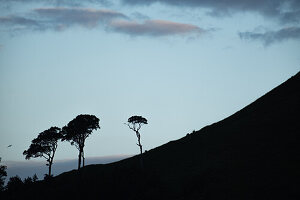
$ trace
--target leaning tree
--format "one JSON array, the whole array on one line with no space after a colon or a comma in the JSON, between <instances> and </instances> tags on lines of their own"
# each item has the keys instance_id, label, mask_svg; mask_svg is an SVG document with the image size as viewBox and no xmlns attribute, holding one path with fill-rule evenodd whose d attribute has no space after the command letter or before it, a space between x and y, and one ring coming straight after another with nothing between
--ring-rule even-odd
<instances>
[{"instance_id":1,"label":"leaning tree","mask_svg":"<svg viewBox=\"0 0 300 200\"><path fill-rule=\"evenodd\" d=\"M138 145L140 149L140 155L141 167L143 167L142 152L142 145L140 139L141 136L140 135L139 130L141 129L142 125L147 124L147 119L141 116L133 116L129 118L127 123L126 124L129 128L135 132L138 140L137 146Z\"/></svg>"},{"instance_id":2,"label":"leaning tree","mask_svg":"<svg viewBox=\"0 0 300 200\"><path fill-rule=\"evenodd\" d=\"M51 176L51 170L54 158L55 153L58 145L58 140L62 139L61 129L57 127L51 127L51 128L40 133L37 138L33 139L31 144L29 148L22 153L26 156L25 158L29 160L31 158L43 157L47 160L47 164L46 164L49 168L49 170L48 175Z\"/></svg>"},{"instance_id":3,"label":"leaning tree","mask_svg":"<svg viewBox=\"0 0 300 200\"><path fill-rule=\"evenodd\" d=\"M85 141L87 137L91 134L93 130L96 130L100 128L99 123L100 120L95 116L93 115L78 115L76 118L69 122L66 126L62 128L62 132L63 136L62 141L66 140L70 142L72 144L70 145L75 145L79 152L78 159L78 169L80 169L81 165L81 158L83 158L83 168L84 166L84 151Z\"/></svg>"}]
</instances>

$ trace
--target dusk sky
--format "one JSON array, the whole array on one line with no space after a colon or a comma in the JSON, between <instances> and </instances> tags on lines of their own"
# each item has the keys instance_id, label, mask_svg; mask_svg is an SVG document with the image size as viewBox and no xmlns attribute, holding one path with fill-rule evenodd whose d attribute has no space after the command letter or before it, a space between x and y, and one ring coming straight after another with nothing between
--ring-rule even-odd
<instances>
[{"instance_id":1,"label":"dusk sky","mask_svg":"<svg viewBox=\"0 0 300 200\"><path fill-rule=\"evenodd\" d=\"M131 155L139 153L135 133L124 124L131 115L140 115L148 119L148 124L141 129L141 141L145 151L184 136L188 133L225 118L239 110L300 71L300 0L184 0L121 0L117 1L95 0L80 1L76 0L0 0L0 156L3 161L20 161L25 159L22 153L39 133L53 126L62 127L80 114L92 114L100 119L100 129L96 131L86 140L85 157L120 155ZM54 160L77 159L78 150L67 142L60 142Z\"/></svg>"}]
</instances>

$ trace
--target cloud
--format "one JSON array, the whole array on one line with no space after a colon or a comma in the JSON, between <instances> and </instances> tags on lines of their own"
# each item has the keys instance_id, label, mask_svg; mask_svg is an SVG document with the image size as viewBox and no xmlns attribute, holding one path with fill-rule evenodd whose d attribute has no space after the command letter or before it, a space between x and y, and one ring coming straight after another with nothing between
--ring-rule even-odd
<instances>
[{"instance_id":1,"label":"cloud","mask_svg":"<svg viewBox=\"0 0 300 200\"><path fill-rule=\"evenodd\" d=\"M98 27L100 25L106 30L117 32L133 36L150 36L154 37L176 35L184 35L191 34L198 35L209 31L194 25L162 20L152 20L146 19L141 22L139 21L132 20L124 14L116 11L99 9L77 8L68 8L56 7L54 8L40 8L34 9L32 13L30 13L31 18L16 16L12 16L0 17L0 25L9 27L13 30L51 30L62 31L73 26L79 26L90 29ZM139 18L145 18L145 16L141 16L139 12Z\"/></svg>"},{"instance_id":2,"label":"cloud","mask_svg":"<svg viewBox=\"0 0 300 200\"><path fill-rule=\"evenodd\" d=\"M122 0L123 4L134 5L149 5L155 3L161 3L169 5L178 6L186 6L194 8L196 7L201 8L206 8L211 9L210 15L216 16L220 16L229 15L235 12L257 12L264 16L278 18L284 23L293 22L297 20L299 21L300 15L300 0L225 0L227 1L221 0L175 0Z\"/></svg>"},{"instance_id":3,"label":"cloud","mask_svg":"<svg viewBox=\"0 0 300 200\"><path fill-rule=\"evenodd\" d=\"M300 21L300 8L298 11L294 11L282 13L280 19L281 22L284 23L290 22L295 23L299 23Z\"/></svg>"},{"instance_id":4,"label":"cloud","mask_svg":"<svg viewBox=\"0 0 300 200\"><path fill-rule=\"evenodd\" d=\"M93 4L98 4L106 6L111 6L112 4L112 2L108 0L84 0L86 1L78 0L42 0L44 1L38 0L0 0L0 3L2 7L10 7L12 4L19 3L41 3L45 5L65 6L81 6L84 4L90 3Z\"/></svg>"},{"instance_id":5,"label":"cloud","mask_svg":"<svg viewBox=\"0 0 300 200\"><path fill-rule=\"evenodd\" d=\"M34 10L38 15L40 17L41 17L51 21L49 22L54 25L56 28L63 27L67 27L75 25L79 25L84 27L87 28L93 28L99 25L99 23L106 23L114 19L118 18L122 18L127 19L128 17L122 13L110 10L97 9L75 8L39 8Z\"/></svg>"},{"instance_id":6,"label":"cloud","mask_svg":"<svg viewBox=\"0 0 300 200\"><path fill-rule=\"evenodd\" d=\"M98 9L74 8L63 8L60 7L56 8L42 8L34 9L30 16L32 16L32 19L26 17L14 16L15 15L10 16L0 17L0 25L10 27L14 30L20 30L21 26L22 30L45 30L50 29L59 31L75 25L81 26L87 28L95 28L100 24L104 24L109 22L114 19L127 19L128 17L122 13L110 10Z\"/></svg>"},{"instance_id":7,"label":"cloud","mask_svg":"<svg viewBox=\"0 0 300 200\"><path fill-rule=\"evenodd\" d=\"M16 16L10 15L12 16L8 16L0 17L0 27L1 25L7 27L8 27L10 31L14 31L19 30L17 31L30 29L35 30L40 30L44 29L44 26L37 21L36 20L24 18L25 17Z\"/></svg>"},{"instance_id":8,"label":"cloud","mask_svg":"<svg viewBox=\"0 0 300 200\"><path fill-rule=\"evenodd\" d=\"M265 46L267 46L277 42L280 42L285 40L294 39L300 39L300 27L287 27L289 28L284 28L277 31L267 31L263 33L251 32L240 32L239 35L241 39L250 40L258 40L263 42Z\"/></svg>"},{"instance_id":9,"label":"cloud","mask_svg":"<svg viewBox=\"0 0 300 200\"><path fill-rule=\"evenodd\" d=\"M14 16L6 16L4 17L0 17L0 22L1 24L12 25L16 25L33 26L38 26L38 24L35 20L27 19L22 17Z\"/></svg>"},{"instance_id":10,"label":"cloud","mask_svg":"<svg viewBox=\"0 0 300 200\"><path fill-rule=\"evenodd\" d=\"M178 23L170 21L160 20L146 20L145 22L141 23L136 22L132 21L122 20L118 20L116 21L112 21L110 25L113 30L117 32L124 33L133 36L151 36L155 37L162 36L175 35L196 34L200 34L206 32L205 30L200 28L197 26L189 24Z\"/></svg>"},{"instance_id":11,"label":"cloud","mask_svg":"<svg viewBox=\"0 0 300 200\"><path fill-rule=\"evenodd\" d=\"M148 16L143 14L139 12L134 12L130 15L132 16L136 19L141 20L148 20L151 18L149 17Z\"/></svg>"}]
</instances>

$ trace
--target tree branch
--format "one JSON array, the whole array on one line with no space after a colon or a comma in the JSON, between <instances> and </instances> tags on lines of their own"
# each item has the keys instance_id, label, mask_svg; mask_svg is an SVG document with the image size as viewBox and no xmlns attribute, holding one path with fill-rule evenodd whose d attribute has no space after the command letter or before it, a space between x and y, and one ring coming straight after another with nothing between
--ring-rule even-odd
<instances>
[{"instance_id":1,"label":"tree branch","mask_svg":"<svg viewBox=\"0 0 300 200\"><path fill-rule=\"evenodd\" d=\"M137 131L139 131L141 127L141 123L138 123L139 127L138 125Z\"/></svg>"},{"instance_id":2,"label":"tree branch","mask_svg":"<svg viewBox=\"0 0 300 200\"><path fill-rule=\"evenodd\" d=\"M131 130L136 131L134 127L131 127L129 123L123 123L128 126Z\"/></svg>"}]
</instances>

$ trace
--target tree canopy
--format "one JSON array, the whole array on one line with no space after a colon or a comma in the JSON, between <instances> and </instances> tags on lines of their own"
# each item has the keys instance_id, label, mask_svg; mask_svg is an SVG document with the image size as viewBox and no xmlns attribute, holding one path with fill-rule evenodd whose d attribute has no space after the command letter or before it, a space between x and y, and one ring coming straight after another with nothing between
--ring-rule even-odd
<instances>
[{"instance_id":1,"label":"tree canopy","mask_svg":"<svg viewBox=\"0 0 300 200\"><path fill-rule=\"evenodd\" d=\"M133 116L128 119L128 123L132 123L130 124L135 125L137 124L140 125L144 124L148 124L147 121L147 119L141 116Z\"/></svg>"},{"instance_id":2,"label":"tree canopy","mask_svg":"<svg viewBox=\"0 0 300 200\"><path fill-rule=\"evenodd\" d=\"M24 157L29 160L31 158L44 157L47 161L47 166L49 166L49 175L51 175L51 168L57 147L58 140L62 138L62 136L60 128L56 127L51 127L51 128L40 133L37 138L33 139L31 144L29 148L22 153L26 156Z\"/></svg>"},{"instance_id":3,"label":"tree canopy","mask_svg":"<svg viewBox=\"0 0 300 200\"><path fill-rule=\"evenodd\" d=\"M15 193L16 192L20 189L21 189L21 188L23 185L24 184L21 178L17 175L16 176L10 177L8 183L7 181L6 189L10 191Z\"/></svg>"}]
</instances>

